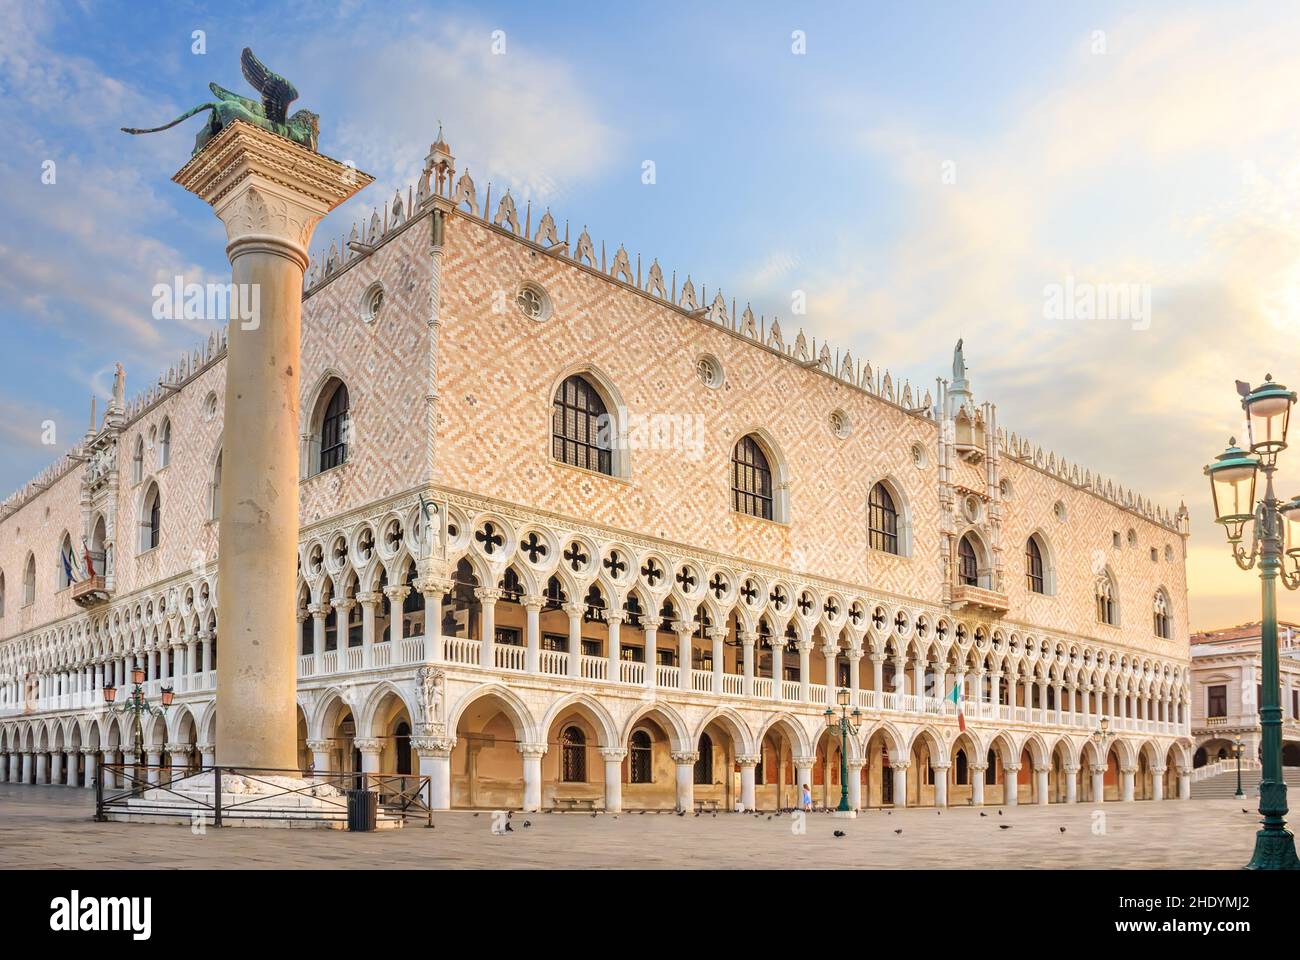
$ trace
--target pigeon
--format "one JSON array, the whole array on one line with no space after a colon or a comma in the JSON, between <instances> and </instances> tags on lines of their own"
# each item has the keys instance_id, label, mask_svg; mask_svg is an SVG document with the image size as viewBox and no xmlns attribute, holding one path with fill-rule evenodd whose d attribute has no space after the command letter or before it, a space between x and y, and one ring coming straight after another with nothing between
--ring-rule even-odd
<instances>
[{"instance_id":1,"label":"pigeon","mask_svg":"<svg viewBox=\"0 0 1300 960\"><path fill-rule=\"evenodd\" d=\"M1059 828L1060 832L1062 833L1066 832L1066 827L1063 826Z\"/></svg>"},{"instance_id":2,"label":"pigeon","mask_svg":"<svg viewBox=\"0 0 1300 960\"><path fill-rule=\"evenodd\" d=\"M1242 810L1243 813L1249 814L1251 812L1250 811L1244 808Z\"/></svg>"},{"instance_id":3,"label":"pigeon","mask_svg":"<svg viewBox=\"0 0 1300 960\"><path fill-rule=\"evenodd\" d=\"M936 811L937 815L941 816L941 811Z\"/></svg>"},{"instance_id":4,"label":"pigeon","mask_svg":"<svg viewBox=\"0 0 1300 960\"><path fill-rule=\"evenodd\" d=\"M982 810L979 814L980 817L985 817L988 815L984 812Z\"/></svg>"},{"instance_id":5,"label":"pigeon","mask_svg":"<svg viewBox=\"0 0 1300 960\"><path fill-rule=\"evenodd\" d=\"M836 830L832 833L834 837L839 838L846 836L845 832L840 830Z\"/></svg>"},{"instance_id":6,"label":"pigeon","mask_svg":"<svg viewBox=\"0 0 1300 960\"><path fill-rule=\"evenodd\" d=\"M523 823L524 828L528 828L532 825L530 820L525 820Z\"/></svg>"},{"instance_id":7,"label":"pigeon","mask_svg":"<svg viewBox=\"0 0 1300 960\"><path fill-rule=\"evenodd\" d=\"M694 815L697 818L701 816L701 811L697 810Z\"/></svg>"},{"instance_id":8,"label":"pigeon","mask_svg":"<svg viewBox=\"0 0 1300 960\"><path fill-rule=\"evenodd\" d=\"M1012 825L1004 824L1000 825L999 826L1001 830L1010 829Z\"/></svg>"},{"instance_id":9,"label":"pigeon","mask_svg":"<svg viewBox=\"0 0 1300 960\"><path fill-rule=\"evenodd\" d=\"M680 817L684 817L685 815L685 811L683 810L679 810L676 814Z\"/></svg>"},{"instance_id":10,"label":"pigeon","mask_svg":"<svg viewBox=\"0 0 1300 960\"><path fill-rule=\"evenodd\" d=\"M715 811L712 815L712 817L716 819L717 815L717 814Z\"/></svg>"},{"instance_id":11,"label":"pigeon","mask_svg":"<svg viewBox=\"0 0 1300 960\"><path fill-rule=\"evenodd\" d=\"M639 815L644 815L646 811L645 810L641 810L640 812L639 810Z\"/></svg>"},{"instance_id":12,"label":"pigeon","mask_svg":"<svg viewBox=\"0 0 1300 960\"><path fill-rule=\"evenodd\" d=\"M598 813L597 811L593 811L591 815L593 819L594 818L597 817Z\"/></svg>"},{"instance_id":13,"label":"pigeon","mask_svg":"<svg viewBox=\"0 0 1300 960\"><path fill-rule=\"evenodd\" d=\"M508 820L512 819L513 815L513 811L508 809L507 814L507 820Z\"/></svg>"},{"instance_id":14,"label":"pigeon","mask_svg":"<svg viewBox=\"0 0 1300 960\"><path fill-rule=\"evenodd\" d=\"M472 815L477 818L480 815L478 814L480 813L476 812Z\"/></svg>"},{"instance_id":15,"label":"pigeon","mask_svg":"<svg viewBox=\"0 0 1300 960\"><path fill-rule=\"evenodd\" d=\"M514 832L510 822L506 822L504 829L505 832Z\"/></svg>"},{"instance_id":16,"label":"pigeon","mask_svg":"<svg viewBox=\"0 0 1300 960\"><path fill-rule=\"evenodd\" d=\"M896 835L901 835L903 831L902 828L898 828L894 830L894 831Z\"/></svg>"},{"instance_id":17,"label":"pigeon","mask_svg":"<svg viewBox=\"0 0 1300 960\"><path fill-rule=\"evenodd\" d=\"M1003 814L1002 810L1000 809L997 811L999 816L1002 816Z\"/></svg>"},{"instance_id":18,"label":"pigeon","mask_svg":"<svg viewBox=\"0 0 1300 960\"><path fill-rule=\"evenodd\" d=\"M772 818L772 815L768 815L767 820L769 820L769 822Z\"/></svg>"}]
</instances>

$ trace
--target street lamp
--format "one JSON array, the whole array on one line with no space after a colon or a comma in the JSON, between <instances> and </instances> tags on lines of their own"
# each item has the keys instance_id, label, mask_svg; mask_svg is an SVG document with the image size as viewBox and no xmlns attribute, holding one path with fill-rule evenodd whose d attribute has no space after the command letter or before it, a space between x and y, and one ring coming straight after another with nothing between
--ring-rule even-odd
<instances>
[{"instance_id":1,"label":"street lamp","mask_svg":"<svg viewBox=\"0 0 1300 960\"><path fill-rule=\"evenodd\" d=\"M134 739L137 750L137 763L141 760L143 753L141 718L146 715L162 717L174 701L174 691L170 687L162 689L160 695L161 707L149 703L144 694L145 671L137 667L132 669L130 676L134 688L123 703L108 708L110 712L133 715ZM115 703L117 694L116 687L110 684L105 686L102 691L105 703L111 705ZM138 791L140 786L138 778L134 788Z\"/></svg>"},{"instance_id":2,"label":"street lamp","mask_svg":"<svg viewBox=\"0 0 1300 960\"><path fill-rule=\"evenodd\" d=\"M1236 765L1237 787L1235 795L1236 798L1244 798L1245 795L1242 788L1241 775L1241 760L1243 749L1243 744L1241 738L1237 737L1234 741L1234 753L1236 760Z\"/></svg>"},{"instance_id":3,"label":"street lamp","mask_svg":"<svg viewBox=\"0 0 1300 960\"><path fill-rule=\"evenodd\" d=\"M1282 567L1286 540L1283 517L1289 526L1300 520L1300 497L1281 504L1274 493L1273 481L1278 455L1285 450L1290 411L1297 395L1269 377L1258 388L1239 381L1236 388L1247 416L1249 452L1236 447L1235 440L1203 471L1210 478L1216 522L1224 526L1231 551L1238 566L1245 571L1260 566L1262 617L1262 693L1260 702L1262 771L1258 809L1264 819L1247 869L1300 869L1293 835L1286 827L1286 786L1282 776L1282 748L1276 589L1278 577L1289 590L1300 588L1300 552L1292 535L1290 555L1294 569L1289 572ZM1263 498L1255 501L1256 476L1261 471L1266 480ZM1249 550L1242 546L1245 523L1251 522L1251 544Z\"/></svg>"},{"instance_id":4,"label":"street lamp","mask_svg":"<svg viewBox=\"0 0 1300 960\"><path fill-rule=\"evenodd\" d=\"M838 730L841 740L840 760L841 772L841 798L835 812L837 816L841 815L854 816L855 812L848 802L847 742L849 735L857 735L862 715L860 710L855 707L850 715L847 708L851 700L851 691L845 687L837 690L836 701L840 708L840 717L836 716L834 711L829 706L824 714L828 728L833 734Z\"/></svg>"}]
</instances>

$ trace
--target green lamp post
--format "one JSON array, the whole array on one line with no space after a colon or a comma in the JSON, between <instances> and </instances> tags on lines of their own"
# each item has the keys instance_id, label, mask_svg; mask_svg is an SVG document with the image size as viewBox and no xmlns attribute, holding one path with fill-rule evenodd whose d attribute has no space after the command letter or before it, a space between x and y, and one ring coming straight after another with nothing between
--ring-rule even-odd
<instances>
[{"instance_id":1,"label":"green lamp post","mask_svg":"<svg viewBox=\"0 0 1300 960\"><path fill-rule=\"evenodd\" d=\"M847 709L851 699L851 693L846 687L837 690L836 699L840 709L840 716L836 716L834 710L828 707L824 714L828 727L833 735L838 732L841 740L840 759L841 798L835 812L838 815L854 816L856 813L850 805L848 799L847 744L850 734L857 736L862 715L856 706L850 715Z\"/></svg>"},{"instance_id":2,"label":"green lamp post","mask_svg":"<svg viewBox=\"0 0 1300 960\"><path fill-rule=\"evenodd\" d=\"M130 714L133 718L133 737L136 748L136 759L138 764L143 761L142 726L142 717L148 715L163 717L166 709L172 705L174 697L173 688L162 688L160 697L161 707L150 704L144 695L145 671L135 666L131 672L132 691L124 702L115 705L117 690L112 684L106 685L102 691L104 699L111 713ZM134 792L141 793L141 785L137 774Z\"/></svg>"},{"instance_id":3,"label":"green lamp post","mask_svg":"<svg viewBox=\"0 0 1300 960\"><path fill-rule=\"evenodd\" d=\"M1245 795L1243 790L1241 778L1241 759L1243 751L1243 742L1239 736L1234 739L1233 745L1236 762L1236 793L1233 795L1237 798L1244 798Z\"/></svg>"},{"instance_id":4,"label":"green lamp post","mask_svg":"<svg viewBox=\"0 0 1300 960\"><path fill-rule=\"evenodd\" d=\"M1247 870L1300 869L1292 833L1286 828L1286 787L1282 775L1282 727L1280 697L1276 586L1279 575L1287 589L1300 589L1300 552L1294 547L1287 552L1296 568L1289 573L1283 569L1285 538L1283 517L1289 524L1300 521L1300 497L1283 504L1275 496L1273 482L1278 454L1285 449L1289 415L1297 395L1269 377L1256 389L1238 380L1237 389L1247 416L1249 453L1235 445L1236 440L1203 471L1210 479L1216 522L1224 526L1233 557L1243 571L1259 566L1262 598L1262 690L1260 702L1262 771L1258 812L1264 817ZM1256 475L1262 471L1266 482L1263 498L1255 502ZM1241 544L1246 523L1252 523L1249 551Z\"/></svg>"}]
</instances>

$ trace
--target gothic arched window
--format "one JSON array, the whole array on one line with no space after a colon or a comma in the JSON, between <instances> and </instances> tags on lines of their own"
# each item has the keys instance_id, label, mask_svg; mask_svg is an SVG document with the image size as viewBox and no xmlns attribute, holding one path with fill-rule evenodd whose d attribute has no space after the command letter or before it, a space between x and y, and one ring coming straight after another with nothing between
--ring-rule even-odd
<instances>
[{"instance_id":1,"label":"gothic arched window","mask_svg":"<svg viewBox=\"0 0 1300 960\"><path fill-rule=\"evenodd\" d=\"M552 441L552 456L560 462L608 475L613 475L610 435L611 424L605 402L592 384L583 376L575 374L565 379L556 392L553 402Z\"/></svg>"},{"instance_id":2,"label":"gothic arched window","mask_svg":"<svg viewBox=\"0 0 1300 960\"><path fill-rule=\"evenodd\" d=\"M167 466L170 461L172 428L169 418L165 418L159 435L157 461L157 465L159 469Z\"/></svg>"},{"instance_id":3,"label":"gothic arched window","mask_svg":"<svg viewBox=\"0 0 1300 960\"><path fill-rule=\"evenodd\" d=\"M768 459L753 434L742 437L733 450L732 459L732 510L768 520L773 519L773 493L772 474Z\"/></svg>"},{"instance_id":4,"label":"gothic arched window","mask_svg":"<svg viewBox=\"0 0 1300 960\"><path fill-rule=\"evenodd\" d=\"M26 565L24 570L23 593L23 605L25 606L34 603L36 590L36 568L34 555L29 553Z\"/></svg>"},{"instance_id":5,"label":"gothic arched window","mask_svg":"<svg viewBox=\"0 0 1300 960\"><path fill-rule=\"evenodd\" d=\"M978 586L979 580L979 573L977 556L969 535L962 537L959 543L959 567L958 571L959 583L963 585Z\"/></svg>"},{"instance_id":6,"label":"gothic arched window","mask_svg":"<svg viewBox=\"0 0 1300 960\"><path fill-rule=\"evenodd\" d=\"M318 473L344 463L347 459L349 399L347 386L339 381L335 387L327 403L321 424L320 437L320 451Z\"/></svg>"},{"instance_id":7,"label":"gothic arched window","mask_svg":"<svg viewBox=\"0 0 1300 960\"><path fill-rule=\"evenodd\" d=\"M898 512L893 498L883 483L876 483L871 489L869 497L869 545L874 549L893 554L900 554L898 530Z\"/></svg>"},{"instance_id":8,"label":"gothic arched window","mask_svg":"<svg viewBox=\"0 0 1300 960\"><path fill-rule=\"evenodd\" d=\"M223 450L218 450L212 473L209 512L210 519L217 521L220 517L220 494L222 467Z\"/></svg>"},{"instance_id":9,"label":"gothic arched window","mask_svg":"<svg viewBox=\"0 0 1300 960\"><path fill-rule=\"evenodd\" d=\"M142 481L144 474L144 441L143 437L137 437L134 449L132 461L132 483L138 484Z\"/></svg>"},{"instance_id":10,"label":"gothic arched window","mask_svg":"<svg viewBox=\"0 0 1300 960\"><path fill-rule=\"evenodd\" d=\"M701 736L699 745L698 758L694 765L694 772L693 783L699 785L713 785L713 746L712 741L708 734L704 732Z\"/></svg>"},{"instance_id":11,"label":"gothic arched window","mask_svg":"<svg viewBox=\"0 0 1300 960\"><path fill-rule=\"evenodd\" d=\"M585 736L581 729L575 726L568 726L561 735L562 753L562 781L567 782L574 782L579 783L586 782L586 749Z\"/></svg>"},{"instance_id":12,"label":"gothic arched window","mask_svg":"<svg viewBox=\"0 0 1300 960\"><path fill-rule=\"evenodd\" d=\"M161 521L161 496L156 483L150 485L143 500L139 526L140 535L139 540L139 552L143 553L157 547L160 541Z\"/></svg>"},{"instance_id":13,"label":"gothic arched window","mask_svg":"<svg viewBox=\"0 0 1300 960\"><path fill-rule=\"evenodd\" d=\"M1164 639L1171 639L1171 622L1168 599L1163 590L1159 590L1155 594L1153 604L1153 626L1155 636Z\"/></svg>"},{"instance_id":14,"label":"gothic arched window","mask_svg":"<svg viewBox=\"0 0 1300 960\"><path fill-rule=\"evenodd\" d=\"M966 754L964 750L959 750L956 757L955 772L955 782L958 786L967 784L968 778L968 766Z\"/></svg>"},{"instance_id":15,"label":"gothic arched window","mask_svg":"<svg viewBox=\"0 0 1300 960\"><path fill-rule=\"evenodd\" d=\"M988 752L986 760L986 768L984 776L985 785L996 785L996 754L991 748Z\"/></svg>"},{"instance_id":16,"label":"gothic arched window","mask_svg":"<svg viewBox=\"0 0 1300 960\"><path fill-rule=\"evenodd\" d=\"M652 783L652 744L649 734L644 730L636 730L630 738L630 782L636 784Z\"/></svg>"},{"instance_id":17,"label":"gothic arched window","mask_svg":"<svg viewBox=\"0 0 1300 960\"><path fill-rule=\"evenodd\" d=\"M1026 552L1025 557L1027 586L1030 592L1042 594L1045 590L1043 555L1040 547L1035 537L1031 536L1026 542Z\"/></svg>"},{"instance_id":18,"label":"gothic arched window","mask_svg":"<svg viewBox=\"0 0 1300 960\"><path fill-rule=\"evenodd\" d=\"M1116 607L1114 584L1108 572L1097 580L1096 591L1096 606L1098 622L1110 625L1117 625L1117 605Z\"/></svg>"}]
</instances>

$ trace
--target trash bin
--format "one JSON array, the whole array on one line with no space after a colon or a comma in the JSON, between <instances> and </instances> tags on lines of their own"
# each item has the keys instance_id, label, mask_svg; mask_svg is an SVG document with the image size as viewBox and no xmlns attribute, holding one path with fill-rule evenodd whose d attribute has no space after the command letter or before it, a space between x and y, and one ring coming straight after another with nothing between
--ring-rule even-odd
<instances>
[{"instance_id":1,"label":"trash bin","mask_svg":"<svg viewBox=\"0 0 1300 960\"><path fill-rule=\"evenodd\" d=\"M376 827L378 806L378 793L367 790L348 790L347 794L348 826L349 831L374 831Z\"/></svg>"}]
</instances>

